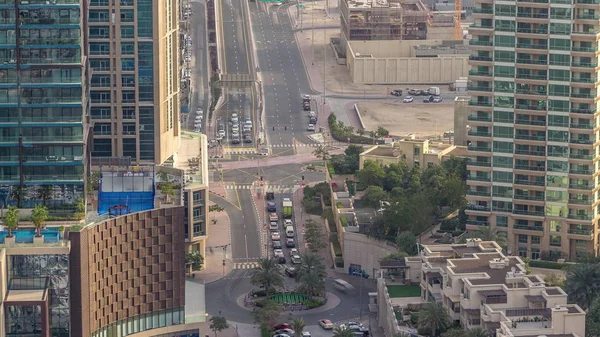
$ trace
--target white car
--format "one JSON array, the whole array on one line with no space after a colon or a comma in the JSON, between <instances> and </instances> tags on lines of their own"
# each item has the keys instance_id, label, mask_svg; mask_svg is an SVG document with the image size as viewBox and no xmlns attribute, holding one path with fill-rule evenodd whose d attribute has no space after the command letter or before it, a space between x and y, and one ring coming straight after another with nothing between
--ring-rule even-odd
<instances>
[{"instance_id":1,"label":"white car","mask_svg":"<svg viewBox=\"0 0 600 337\"><path fill-rule=\"evenodd\" d=\"M316 113L314 111L310 111L308 115L309 118L313 118L316 117Z\"/></svg>"},{"instance_id":2,"label":"white car","mask_svg":"<svg viewBox=\"0 0 600 337\"><path fill-rule=\"evenodd\" d=\"M274 256L278 258L280 257L284 257L284 254L282 249L274 249Z\"/></svg>"},{"instance_id":3,"label":"white car","mask_svg":"<svg viewBox=\"0 0 600 337\"><path fill-rule=\"evenodd\" d=\"M197 121L201 121L203 118L203 116L202 115L198 115L198 113L195 117L196 122Z\"/></svg>"},{"instance_id":4,"label":"white car","mask_svg":"<svg viewBox=\"0 0 600 337\"><path fill-rule=\"evenodd\" d=\"M277 231L273 231L275 232L271 232L271 239L274 241L280 240L281 238L280 233Z\"/></svg>"},{"instance_id":5,"label":"white car","mask_svg":"<svg viewBox=\"0 0 600 337\"><path fill-rule=\"evenodd\" d=\"M201 131L200 127L195 127L193 131L196 132L201 132Z\"/></svg>"},{"instance_id":6,"label":"white car","mask_svg":"<svg viewBox=\"0 0 600 337\"><path fill-rule=\"evenodd\" d=\"M199 107L196 111L197 114L202 115L203 114L203 110L200 108Z\"/></svg>"},{"instance_id":7,"label":"white car","mask_svg":"<svg viewBox=\"0 0 600 337\"><path fill-rule=\"evenodd\" d=\"M235 123L232 125L232 130L235 131L239 131L240 127L239 129L239 124Z\"/></svg>"},{"instance_id":8,"label":"white car","mask_svg":"<svg viewBox=\"0 0 600 337\"><path fill-rule=\"evenodd\" d=\"M293 224L291 219L284 219L284 226L292 226Z\"/></svg>"},{"instance_id":9,"label":"white car","mask_svg":"<svg viewBox=\"0 0 600 337\"><path fill-rule=\"evenodd\" d=\"M315 127L314 124L308 124L307 131L315 131Z\"/></svg>"},{"instance_id":10,"label":"white car","mask_svg":"<svg viewBox=\"0 0 600 337\"><path fill-rule=\"evenodd\" d=\"M290 257L291 257L295 255L299 255L298 249L294 248L291 248L289 251L289 253Z\"/></svg>"},{"instance_id":11,"label":"white car","mask_svg":"<svg viewBox=\"0 0 600 337\"><path fill-rule=\"evenodd\" d=\"M407 97L403 99L404 104L405 103L409 103L413 102L414 98L411 96L407 96Z\"/></svg>"},{"instance_id":12,"label":"white car","mask_svg":"<svg viewBox=\"0 0 600 337\"><path fill-rule=\"evenodd\" d=\"M301 264L302 262L302 260L300 256L298 255L293 255L292 257L291 255L291 260L293 264Z\"/></svg>"},{"instance_id":13,"label":"white car","mask_svg":"<svg viewBox=\"0 0 600 337\"><path fill-rule=\"evenodd\" d=\"M277 222L270 222L270 230L277 230L279 229L278 224Z\"/></svg>"}]
</instances>

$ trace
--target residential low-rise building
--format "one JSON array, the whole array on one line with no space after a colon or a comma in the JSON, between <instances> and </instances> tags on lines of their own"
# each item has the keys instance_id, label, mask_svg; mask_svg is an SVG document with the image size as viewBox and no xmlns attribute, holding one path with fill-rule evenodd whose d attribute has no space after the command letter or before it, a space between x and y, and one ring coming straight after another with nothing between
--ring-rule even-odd
<instances>
[{"instance_id":1,"label":"residential low-rise building","mask_svg":"<svg viewBox=\"0 0 600 337\"><path fill-rule=\"evenodd\" d=\"M432 142L426 139L402 139L402 140L387 144L374 146L366 150L359 155L359 168L362 169L365 161L369 160L374 161L382 165L387 165L395 163L399 163L404 159L410 168L417 166L425 167L428 165L436 165L453 156L458 157L464 157L466 154L466 147L448 144Z\"/></svg>"},{"instance_id":2,"label":"residential low-rise building","mask_svg":"<svg viewBox=\"0 0 600 337\"><path fill-rule=\"evenodd\" d=\"M481 328L488 331L492 336L501 337L545 336L578 337L585 336L585 313L577 304L567 304L567 294L559 287L547 286L541 276L527 274L525 263L518 256L505 256L500 246L494 242L469 239L466 244L436 245L422 246L420 272L421 301L426 302L435 301L444 307L452 319L466 329ZM416 264L405 264L410 271L403 274L410 275L415 273ZM414 257L406 258L414 262Z\"/></svg>"}]
</instances>

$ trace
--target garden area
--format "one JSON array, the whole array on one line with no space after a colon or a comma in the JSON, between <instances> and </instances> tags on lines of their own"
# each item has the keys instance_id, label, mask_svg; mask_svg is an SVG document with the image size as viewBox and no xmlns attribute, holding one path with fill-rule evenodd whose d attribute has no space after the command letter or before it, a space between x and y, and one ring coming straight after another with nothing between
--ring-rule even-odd
<instances>
[{"instance_id":1,"label":"garden area","mask_svg":"<svg viewBox=\"0 0 600 337\"><path fill-rule=\"evenodd\" d=\"M418 297L422 296L421 295L421 290L420 286L416 285L386 285L390 297L393 298Z\"/></svg>"}]
</instances>

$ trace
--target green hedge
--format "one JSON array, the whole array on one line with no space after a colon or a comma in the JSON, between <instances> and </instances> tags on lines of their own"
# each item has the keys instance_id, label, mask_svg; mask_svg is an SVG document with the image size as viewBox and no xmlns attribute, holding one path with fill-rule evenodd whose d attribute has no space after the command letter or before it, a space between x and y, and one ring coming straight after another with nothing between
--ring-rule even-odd
<instances>
[{"instance_id":1,"label":"green hedge","mask_svg":"<svg viewBox=\"0 0 600 337\"><path fill-rule=\"evenodd\" d=\"M328 163L327 166L328 171L330 175L334 175L335 173L335 169L332 163Z\"/></svg>"},{"instance_id":2,"label":"green hedge","mask_svg":"<svg viewBox=\"0 0 600 337\"><path fill-rule=\"evenodd\" d=\"M341 257L342 255L342 250L340 244L337 242L333 242L335 243L332 243L334 251L334 253L336 257Z\"/></svg>"},{"instance_id":3,"label":"green hedge","mask_svg":"<svg viewBox=\"0 0 600 337\"><path fill-rule=\"evenodd\" d=\"M328 118L328 122L332 137L336 140L342 142L348 142L348 138L350 138L350 143L357 144L374 144L374 142L372 138L357 135L353 133L350 133L340 128L337 122L337 118L334 113L331 113ZM375 143L380 144L383 142L376 139Z\"/></svg>"},{"instance_id":4,"label":"green hedge","mask_svg":"<svg viewBox=\"0 0 600 337\"><path fill-rule=\"evenodd\" d=\"M343 227L347 227L348 225L348 221L346 217L344 216L340 216L340 221Z\"/></svg>"},{"instance_id":5,"label":"green hedge","mask_svg":"<svg viewBox=\"0 0 600 337\"><path fill-rule=\"evenodd\" d=\"M344 261L342 257L336 256L335 259L335 266L339 268L344 268Z\"/></svg>"},{"instance_id":6,"label":"green hedge","mask_svg":"<svg viewBox=\"0 0 600 337\"><path fill-rule=\"evenodd\" d=\"M544 261L533 260L529 261L529 267L541 268L552 269L561 270L566 265L555 262L547 261Z\"/></svg>"}]
</instances>

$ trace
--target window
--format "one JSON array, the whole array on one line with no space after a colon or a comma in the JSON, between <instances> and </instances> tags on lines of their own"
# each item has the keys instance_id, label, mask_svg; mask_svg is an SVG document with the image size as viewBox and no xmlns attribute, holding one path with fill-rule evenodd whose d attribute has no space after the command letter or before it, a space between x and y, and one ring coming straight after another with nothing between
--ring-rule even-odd
<instances>
[{"instance_id":1,"label":"window","mask_svg":"<svg viewBox=\"0 0 600 337\"><path fill-rule=\"evenodd\" d=\"M152 16L153 6L152 8L154 2L151 0L137 0L137 15L138 37L152 37L153 33L153 22Z\"/></svg>"},{"instance_id":2,"label":"window","mask_svg":"<svg viewBox=\"0 0 600 337\"><path fill-rule=\"evenodd\" d=\"M92 22L109 22L109 12L106 8L106 10L102 9L90 9L89 12L89 21Z\"/></svg>"},{"instance_id":3,"label":"window","mask_svg":"<svg viewBox=\"0 0 600 337\"><path fill-rule=\"evenodd\" d=\"M494 51L494 61L497 62L509 62L514 63L515 59L515 52L513 51L509 51L498 50Z\"/></svg>"},{"instance_id":4,"label":"window","mask_svg":"<svg viewBox=\"0 0 600 337\"><path fill-rule=\"evenodd\" d=\"M514 145L514 143L510 142L506 142L494 141L493 144L493 151L496 152L509 153L513 153Z\"/></svg>"},{"instance_id":5,"label":"window","mask_svg":"<svg viewBox=\"0 0 600 337\"><path fill-rule=\"evenodd\" d=\"M90 2L90 6L107 6L109 5L109 1L107 0L91 0Z\"/></svg>"},{"instance_id":6,"label":"window","mask_svg":"<svg viewBox=\"0 0 600 337\"><path fill-rule=\"evenodd\" d=\"M561 238L560 236L550 235L550 246L560 247L561 245Z\"/></svg>"},{"instance_id":7,"label":"window","mask_svg":"<svg viewBox=\"0 0 600 337\"><path fill-rule=\"evenodd\" d=\"M507 227L508 225L508 217L506 216L496 216L496 226L501 227Z\"/></svg>"},{"instance_id":8,"label":"window","mask_svg":"<svg viewBox=\"0 0 600 337\"><path fill-rule=\"evenodd\" d=\"M539 236L532 235L531 238L531 244L540 244L541 240L541 237Z\"/></svg>"},{"instance_id":9,"label":"window","mask_svg":"<svg viewBox=\"0 0 600 337\"><path fill-rule=\"evenodd\" d=\"M111 85L110 75L106 74L107 75L101 74L94 74L91 79L91 87L110 87Z\"/></svg>"},{"instance_id":10,"label":"window","mask_svg":"<svg viewBox=\"0 0 600 337\"><path fill-rule=\"evenodd\" d=\"M123 135L135 135L136 133L136 128L135 123L123 123L123 126L122 130Z\"/></svg>"},{"instance_id":11,"label":"window","mask_svg":"<svg viewBox=\"0 0 600 337\"><path fill-rule=\"evenodd\" d=\"M91 103L111 103L111 95L110 91L91 91L90 95L91 99Z\"/></svg>"},{"instance_id":12,"label":"window","mask_svg":"<svg viewBox=\"0 0 600 337\"><path fill-rule=\"evenodd\" d=\"M512 127L494 126L493 129L493 136L495 137L508 138L512 139L514 136L514 130Z\"/></svg>"},{"instance_id":13,"label":"window","mask_svg":"<svg viewBox=\"0 0 600 337\"><path fill-rule=\"evenodd\" d=\"M495 45L501 47L514 47L515 45L515 38L514 36L496 35L495 36Z\"/></svg>"},{"instance_id":14,"label":"window","mask_svg":"<svg viewBox=\"0 0 600 337\"><path fill-rule=\"evenodd\" d=\"M137 158L136 149L136 139L134 138L124 138L123 141L123 155L126 156L131 156L132 160Z\"/></svg>"},{"instance_id":15,"label":"window","mask_svg":"<svg viewBox=\"0 0 600 337\"><path fill-rule=\"evenodd\" d=\"M111 135L111 124L109 123L95 123L93 129L94 135Z\"/></svg>"},{"instance_id":16,"label":"window","mask_svg":"<svg viewBox=\"0 0 600 337\"><path fill-rule=\"evenodd\" d=\"M562 85L550 84L549 87L549 96L560 96L569 97L570 87L566 85ZM569 81L569 77L568 76L569 71L566 71L566 77L565 81ZM550 69L550 74L552 74L554 69Z\"/></svg>"},{"instance_id":17,"label":"window","mask_svg":"<svg viewBox=\"0 0 600 337\"><path fill-rule=\"evenodd\" d=\"M567 35L571 34L571 25L567 23L552 23L551 21L550 26L550 34ZM569 40L565 40L569 43L570 45ZM552 40L551 43L552 45Z\"/></svg>"},{"instance_id":18,"label":"window","mask_svg":"<svg viewBox=\"0 0 600 337\"><path fill-rule=\"evenodd\" d=\"M111 108L109 107L92 107L90 110L91 115L92 119L110 119L111 117Z\"/></svg>"},{"instance_id":19,"label":"window","mask_svg":"<svg viewBox=\"0 0 600 337\"><path fill-rule=\"evenodd\" d=\"M100 71L110 71L110 59L90 59L90 65L93 70Z\"/></svg>"},{"instance_id":20,"label":"window","mask_svg":"<svg viewBox=\"0 0 600 337\"><path fill-rule=\"evenodd\" d=\"M493 165L494 167L505 168L512 168L513 166L513 158L511 157L494 156L493 159Z\"/></svg>"},{"instance_id":21,"label":"window","mask_svg":"<svg viewBox=\"0 0 600 337\"><path fill-rule=\"evenodd\" d=\"M122 87L135 87L135 75L133 74L125 74L121 76L122 82Z\"/></svg>"},{"instance_id":22,"label":"window","mask_svg":"<svg viewBox=\"0 0 600 337\"><path fill-rule=\"evenodd\" d=\"M493 171L492 178L493 178L493 182L512 183L513 179L513 176L511 172Z\"/></svg>"},{"instance_id":23,"label":"window","mask_svg":"<svg viewBox=\"0 0 600 337\"><path fill-rule=\"evenodd\" d=\"M557 50L570 50L571 41L568 39L557 39L551 38L549 42L550 46L550 49Z\"/></svg>"},{"instance_id":24,"label":"window","mask_svg":"<svg viewBox=\"0 0 600 337\"><path fill-rule=\"evenodd\" d=\"M92 38L109 38L110 36L110 30L108 26L90 26L89 31L89 37Z\"/></svg>"},{"instance_id":25,"label":"window","mask_svg":"<svg viewBox=\"0 0 600 337\"><path fill-rule=\"evenodd\" d=\"M134 38L134 26L132 25L126 25L121 26L121 38Z\"/></svg>"},{"instance_id":26,"label":"window","mask_svg":"<svg viewBox=\"0 0 600 337\"><path fill-rule=\"evenodd\" d=\"M531 248L531 259L536 260L540 259L540 249L538 248Z\"/></svg>"},{"instance_id":27,"label":"window","mask_svg":"<svg viewBox=\"0 0 600 337\"><path fill-rule=\"evenodd\" d=\"M515 76L515 68L510 66L495 66L494 69L494 74L495 76L504 77L511 77L511 78Z\"/></svg>"},{"instance_id":28,"label":"window","mask_svg":"<svg viewBox=\"0 0 600 337\"><path fill-rule=\"evenodd\" d=\"M527 247L519 246L518 249L518 253L519 257L523 258L527 258L527 254L528 250Z\"/></svg>"},{"instance_id":29,"label":"window","mask_svg":"<svg viewBox=\"0 0 600 337\"><path fill-rule=\"evenodd\" d=\"M122 110L122 118L125 119L135 119L135 108L133 107L123 107Z\"/></svg>"},{"instance_id":30,"label":"window","mask_svg":"<svg viewBox=\"0 0 600 337\"><path fill-rule=\"evenodd\" d=\"M569 66L570 64L570 55L558 54L554 53L550 53L549 62L550 65L554 65Z\"/></svg>"},{"instance_id":31,"label":"window","mask_svg":"<svg viewBox=\"0 0 600 337\"><path fill-rule=\"evenodd\" d=\"M120 18L121 22L134 22L134 13L133 9L121 9L120 14Z\"/></svg>"},{"instance_id":32,"label":"window","mask_svg":"<svg viewBox=\"0 0 600 337\"><path fill-rule=\"evenodd\" d=\"M559 221L555 220L552 220L549 222L550 226L550 232L560 232L562 227L561 223Z\"/></svg>"},{"instance_id":33,"label":"window","mask_svg":"<svg viewBox=\"0 0 600 337\"><path fill-rule=\"evenodd\" d=\"M135 91L123 91L122 94L122 102L125 103L135 103Z\"/></svg>"},{"instance_id":34,"label":"window","mask_svg":"<svg viewBox=\"0 0 600 337\"><path fill-rule=\"evenodd\" d=\"M135 69L135 59L129 58L123 58L121 59L122 71L134 71Z\"/></svg>"},{"instance_id":35,"label":"window","mask_svg":"<svg viewBox=\"0 0 600 337\"><path fill-rule=\"evenodd\" d=\"M89 43L90 47L90 54L93 55L109 55L110 53L110 47L108 42L91 42Z\"/></svg>"},{"instance_id":36,"label":"window","mask_svg":"<svg viewBox=\"0 0 600 337\"><path fill-rule=\"evenodd\" d=\"M154 111L153 107L139 107L139 133L138 135L140 147L140 160L154 160L155 155L154 148L155 143L154 136Z\"/></svg>"},{"instance_id":37,"label":"window","mask_svg":"<svg viewBox=\"0 0 600 337\"><path fill-rule=\"evenodd\" d=\"M547 170L551 172L560 172L567 173L568 171L568 162L564 161L548 160L547 163ZM554 131L549 130L549 133Z\"/></svg>"},{"instance_id":38,"label":"window","mask_svg":"<svg viewBox=\"0 0 600 337\"><path fill-rule=\"evenodd\" d=\"M120 6L133 6L134 2L133 0L120 0Z\"/></svg>"},{"instance_id":39,"label":"window","mask_svg":"<svg viewBox=\"0 0 600 337\"><path fill-rule=\"evenodd\" d=\"M549 80L560 81L570 81L570 71L568 70L553 69L549 69Z\"/></svg>"},{"instance_id":40,"label":"window","mask_svg":"<svg viewBox=\"0 0 600 337\"><path fill-rule=\"evenodd\" d=\"M135 51L134 43L132 42L122 42L121 45L121 54L128 55L133 55Z\"/></svg>"},{"instance_id":41,"label":"window","mask_svg":"<svg viewBox=\"0 0 600 337\"><path fill-rule=\"evenodd\" d=\"M414 155L416 156L420 155L420 149L419 147L415 147L414 150Z\"/></svg>"},{"instance_id":42,"label":"window","mask_svg":"<svg viewBox=\"0 0 600 337\"><path fill-rule=\"evenodd\" d=\"M563 142L567 142L568 140L568 132L566 131L560 131L552 130L548 130L548 141Z\"/></svg>"}]
</instances>

